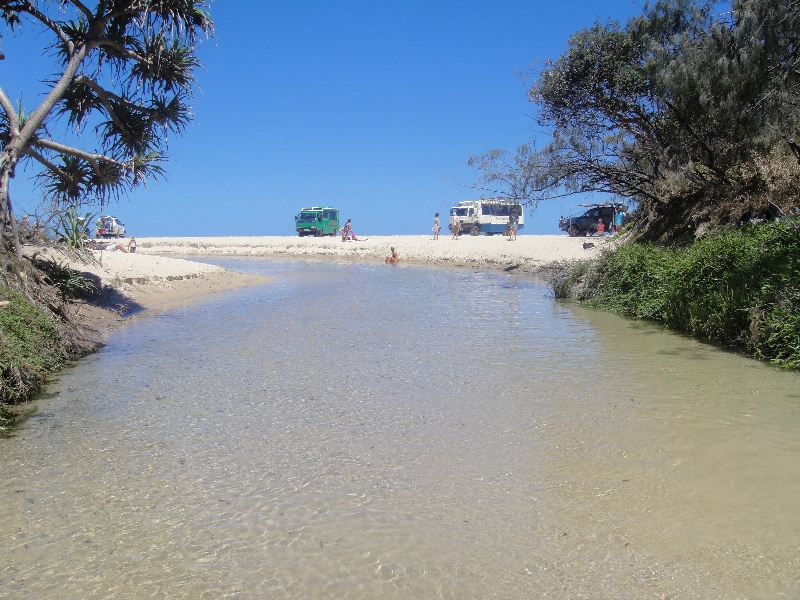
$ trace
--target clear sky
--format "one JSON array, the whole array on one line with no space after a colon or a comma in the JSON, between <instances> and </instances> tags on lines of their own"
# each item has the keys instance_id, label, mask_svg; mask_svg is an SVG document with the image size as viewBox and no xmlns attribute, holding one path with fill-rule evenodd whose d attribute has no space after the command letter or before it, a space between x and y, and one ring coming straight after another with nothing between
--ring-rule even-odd
<instances>
[{"instance_id":1,"label":"clear sky","mask_svg":"<svg viewBox=\"0 0 800 600\"><path fill-rule=\"evenodd\" d=\"M107 211L126 223L129 233L138 236L294 235L294 216L303 206L332 205L341 209L341 218L352 218L356 234L429 234L434 212L445 214L453 203L479 197L479 193L458 184L472 184L478 175L466 163L470 156L495 148L512 149L536 136L544 139L533 119L535 109L525 95L539 64L564 53L569 35L600 20L624 20L641 12L643 0L477 1L403 1L215 0L210 8L217 35L200 46L199 55L206 69L198 73L199 89L193 103L195 119L182 138L170 139L167 179L136 190ZM38 81L53 74L52 61L41 53L46 37L29 25L15 36L4 31L0 83L14 102L21 96L28 111L33 109L45 89ZM573 198L542 203L533 217L527 212L524 233L558 233L557 216L575 211L571 204L593 200ZM30 181L31 169L19 171L10 191L18 213L32 212L42 197Z\"/></svg>"}]
</instances>

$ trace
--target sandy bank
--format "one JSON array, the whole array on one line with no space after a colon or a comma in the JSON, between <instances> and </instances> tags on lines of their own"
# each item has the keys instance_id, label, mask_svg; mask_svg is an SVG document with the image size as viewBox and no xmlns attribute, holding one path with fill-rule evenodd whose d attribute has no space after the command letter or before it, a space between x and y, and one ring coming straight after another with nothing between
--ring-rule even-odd
<instances>
[{"instance_id":1,"label":"sandy bank","mask_svg":"<svg viewBox=\"0 0 800 600\"><path fill-rule=\"evenodd\" d=\"M433 240L431 236L367 236L360 242L342 242L339 237L318 238L293 236L275 237L234 237L138 238L138 246L141 253L163 255L170 254L204 256L248 256L327 257L339 259L357 259L383 262L393 246L397 249L403 262L487 268L507 268L513 266L523 271L535 273L552 270L556 266L594 258L601 248L613 242L613 238L571 238L565 235L519 235L516 242L502 236L463 236L455 241L443 232L439 240ZM591 248L584 248L584 244L594 244Z\"/></svg>"},{"instance_id":2,"label":"sandy bank","mask_svg":"<svg viewBox=\"0 0 800 600\"><path fill-rule=\"evenodd\" d=\"M86 275L95 281L100 290L98 295L86 299L71 302L69 309L72 317L88 331L102 337L123 319L147 309L163 310L196 301L215 293L271 281L271 277L233 272L217 266L178 258L125 253L120 251L94 251L87 258L46 247L25 246L24 254L52 260Z\"/></svg>"}]
</instances>

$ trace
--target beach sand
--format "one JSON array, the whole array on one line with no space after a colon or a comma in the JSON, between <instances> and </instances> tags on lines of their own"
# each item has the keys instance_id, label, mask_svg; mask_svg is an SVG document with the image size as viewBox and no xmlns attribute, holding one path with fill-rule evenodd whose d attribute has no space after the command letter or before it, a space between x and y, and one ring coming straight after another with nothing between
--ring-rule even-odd
<instances>
[{"instance_id":1,"label":"beach sand","mask_svg":"<svg viewBox=\"0 0 800 600\"><path fill-rule=\"evenodd\" d=\"M138 238L138 253L133 254L120 251L93 251L89 259L47 247L25 246L25 255L54 260L93 279L101 291L96 297L72 302L69 308L73 317L91 334L101 339L124 319L147 310L163 310L201 300L215 293L247 286L267 283L272 279L265 276L236 273L217 266L181 258L177 256L202 257L235 256L321 258L383 262L393 246L399 253L401 263L422 264L518 271L548 277L561 273L570 264L595 258L602 249L613 243L613 238L571 238L567 236L520 235L515 242L501 236L466 236L454 241L443 234L438 241L429 236L364 236L361 241L342 242L339 237L318 238L293 236L263 237Z\"/></svg>"},{"instance_id":2,"label":"beach sand","mask_svg":"<svg viewBox=\"0 0 800 600\"><path fill-rule=\"evenodd\" d=\"M364 236L362 241L342 242L339 237L233 237L139 238L138 243L139 251L146 254L196 256L254 256L321 257L340 259L353 259L382 262L391 252L392 246L398 250L401 262L417 264L431 264L498 269L513 267L523 272L547 274L556 268L596 257L602 248L614 243L614 237L590 237L572 238L565 235L519 235L515 242L503 236L462 236L456 241L443 231L439 240L433 240L431 236L404 235L400 236ZM593 244L591 248L584 248L584 244Z\"/></svg>"},{"instance_id":3,"label":"beach sand","mask_svg":"<svg viewBox=\"0 0 800 600\"><path fill-rule=\"evenodd\" d=\"M86 331L87 336L101 340L123 320L147 310L164 310L202 300L216 293L272 281L271 277L233 272L217 266L184 259L127 253L120 251L93 251L88 258L48 247L25 246L24 255L50 260L75 270L93 280L100 292L83 300L72 301L68 307L71 317Z\"/></svg>"}]
</instances>

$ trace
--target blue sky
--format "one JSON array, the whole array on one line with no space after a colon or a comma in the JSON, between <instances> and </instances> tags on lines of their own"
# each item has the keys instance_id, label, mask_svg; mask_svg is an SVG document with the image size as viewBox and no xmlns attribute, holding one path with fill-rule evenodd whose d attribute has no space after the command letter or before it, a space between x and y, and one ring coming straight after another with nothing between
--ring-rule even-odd
<instances>
[{"instance_id":1,"label":"blue sky","mask_svg":"<svg viewBox=\"0 0 800 600\"><path fill-rule=\"evenodd\" d=\"M427 234L435 212L445 213L454 202L476 198L480 194L459 184L472 184L478 175L466 163L470 155L496 148L512 149L541 133L533 122L535 107L527 101L526 91L537 65L564 52L570 34L599 20L624 20L641 12L643 0L491 2L357 2L218 0L211 7L217 36L203 43L198 53L206 69L198 73L199 89L193 103L195 120L182 137L169 140L168 178L136 190L107 211L121 219L135 236L294 235L294 215L305 205L332 205L341 209L343 218L352 218L356 234ZM45 88L39 81L53 73L52 61L41 54L45 37L29 25L16 35L4 32L0 84L14 101L22 97L27 110L32 111ZM542 204L533 216L526 212L526 233L558 233L557 216L571 212L570 204L588 200L574 198ZM30 181L31 170L19 171L10 191L18 213L32 212L42 197Z\"/></svg>"}]
</instances>

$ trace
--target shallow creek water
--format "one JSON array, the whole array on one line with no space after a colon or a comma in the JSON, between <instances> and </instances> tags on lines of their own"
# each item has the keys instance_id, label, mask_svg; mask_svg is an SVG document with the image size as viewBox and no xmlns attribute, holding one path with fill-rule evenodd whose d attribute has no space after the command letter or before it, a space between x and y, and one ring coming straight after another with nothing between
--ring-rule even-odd
<instances>
[{"instance_id":1,"label":"shallow creek water","mask_svg":"<svg viewBox=\"0 0 800 600\"><path fill-rule=\"evenodd\" d=\"M515 274L351 263L232 259L213 261L235 270L275 275L274 283L217 295L202 302L138 318L114 334L104 349L64 372L38 402L38 412L12 437L0 440L0 597L17 598L796 598L800 597L800 376L647 325L553 301L543 283Z\"/></svg>"}]
</instances>

